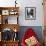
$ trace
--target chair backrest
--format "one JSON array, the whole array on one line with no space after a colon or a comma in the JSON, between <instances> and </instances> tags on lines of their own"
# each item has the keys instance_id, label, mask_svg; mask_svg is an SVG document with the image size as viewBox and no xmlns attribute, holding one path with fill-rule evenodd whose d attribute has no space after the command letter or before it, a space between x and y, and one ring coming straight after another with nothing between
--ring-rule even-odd
<instances>
[{"instance_id":1,"label":"chair backrest","mask_svg":"<svg viewBox=\"0 0 46 46\"><path fill-rule=\"evenodd\" d=\"M37 35L32 28L28 28L25 33L23 38L25 39L23 40L30 38L28 37L35 36L36 38Z\"/></svg>"},{"instance_id":2,"label":"chair backrest","mask_svg":"<svg viewBox=\"0 0 46 46\"><path fill-rule=\"evenodd\" d=\"M32 28L28 28L25 33L22 39L22 43L21 44L22 46L26 46L25 39L27 39L32 36L36 36L36 34Z\"/></svg>"}]
</instances>

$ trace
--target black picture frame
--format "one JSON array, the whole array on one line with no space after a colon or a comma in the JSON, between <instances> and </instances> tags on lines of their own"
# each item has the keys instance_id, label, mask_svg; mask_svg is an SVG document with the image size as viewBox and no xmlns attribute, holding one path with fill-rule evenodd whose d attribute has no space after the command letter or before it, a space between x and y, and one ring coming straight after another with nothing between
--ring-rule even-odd
<instances>
[{"instance_id":1,"label":"black picture frame","mask_svg":"<svg viewBox=\"0 0 46 46\"><path fill-rule=\"evenodd\" d=\"M25 7L25 19L28 20L36 20L36 7Z\"/></svg>"}]
</instances>

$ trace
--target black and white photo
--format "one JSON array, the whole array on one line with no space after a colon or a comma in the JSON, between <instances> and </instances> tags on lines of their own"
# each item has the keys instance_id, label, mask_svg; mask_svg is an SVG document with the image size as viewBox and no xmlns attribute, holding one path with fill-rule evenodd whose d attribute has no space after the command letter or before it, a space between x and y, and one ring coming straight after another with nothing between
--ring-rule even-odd
<instances>
[{"instance_id":1,"label":"black and white photo","mask_svg":"<svg viewBox=\"0 0 46 46\"><path fill-rule=\"evenodd\" d=\"M31 20L31 19L34 20L36 19L36 8L34 7L26 7L25 10L25 18Z\"/></svg>"}]
</instances>

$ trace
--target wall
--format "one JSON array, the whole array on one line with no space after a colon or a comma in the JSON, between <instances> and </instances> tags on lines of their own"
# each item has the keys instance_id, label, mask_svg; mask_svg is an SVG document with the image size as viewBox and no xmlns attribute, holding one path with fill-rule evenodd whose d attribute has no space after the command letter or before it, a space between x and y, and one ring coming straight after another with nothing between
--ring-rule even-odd
<instances>
[{"instance_id":1,"label":"wall","mask_svg":"<svg viewBox=\"0 0 46 46\"><path fill-rule=\"evenodd\" d=\"M42 0L31 0L29 1L29 0L21 0L21 1L19 1L21 5L21 8L20 9L22 10L20 11L21 14L20 14L20 17L19 20L20 20L20 23L22 26L43 26L43 11L42 11L43 6L42 6ZM36 20L25 20L25 7L36 7ZM20 20L21 17L21 20Z\"/></svg>"},{"instance_id":2,"label":"wall","mask_svg":"<svg viewBox=\"0 0 46 46\"><path fill-rule=\"evenodd\" d=\"M19 22L20 26L43 26L44 22L43 24L43 19L44 15L43 17L43 11L42 0L20 0L22 1L18 0L17 1L19 8L20 6L19 15L20 15L19 18ZM25 7L36 7L36 20L25 20ZM0 0L0 6L3 6L1 7L6 6L15 6L15 5L14 1L16 0L9 0L10 1L6 0Z\"/></svg>"}]
</instances>

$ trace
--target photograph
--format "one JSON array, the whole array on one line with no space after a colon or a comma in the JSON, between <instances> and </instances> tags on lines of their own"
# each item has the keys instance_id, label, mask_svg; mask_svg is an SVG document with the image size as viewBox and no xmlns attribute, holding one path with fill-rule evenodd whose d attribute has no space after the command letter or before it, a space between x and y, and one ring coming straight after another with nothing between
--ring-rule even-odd
<instances>
[{"instance_id":1,"label":"photograph","mask_svg":"<svg viewBox=\"0 0 46 46\"><path fill-rule=\"evenodd\" d=\"M25 19L34 20L36 19L36 8L34 7L26 7L25 10Z\"/></svg>"}]
</instances>

